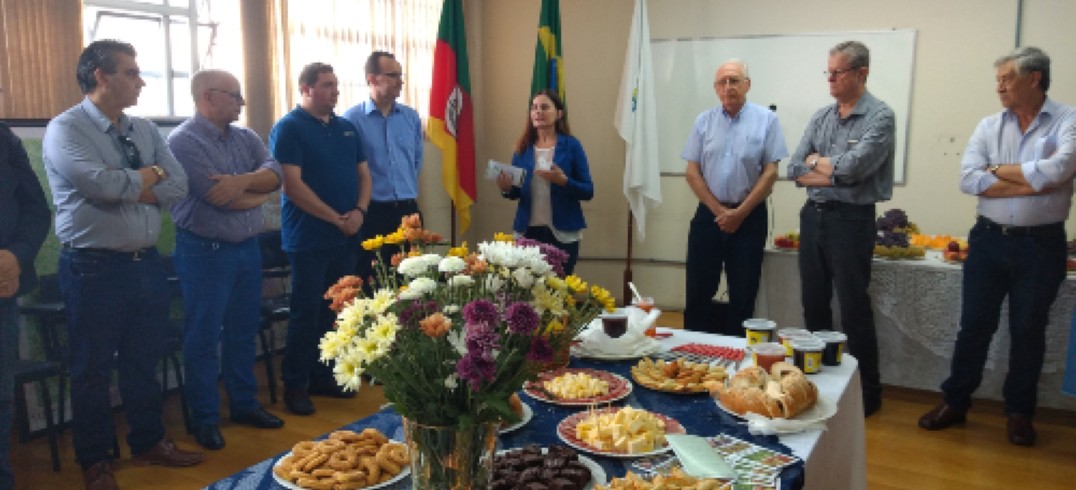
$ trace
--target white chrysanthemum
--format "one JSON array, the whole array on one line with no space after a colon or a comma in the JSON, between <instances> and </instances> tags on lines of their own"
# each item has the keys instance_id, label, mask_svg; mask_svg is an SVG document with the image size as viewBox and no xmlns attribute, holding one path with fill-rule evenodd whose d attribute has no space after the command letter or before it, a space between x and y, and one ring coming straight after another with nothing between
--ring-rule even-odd
<instances>
[{"instance_id":1,"label":"white chrysanthemum","mask_svg":"<svg viewBox=\"0 0 1076 490\"><path fill-rule=\"evenodd\" d=\"M474 279L470 276L465 274L460 274L452 277L447 280L448 284L453 287L469 287L475 283Z\"/></svg>"},{"instance_id":2,"label":"white chrysanthemum","mask_svg":"<svg viewBox=\"0 0 1076 490\"><path fill-rule=\"evenodd\" d=\"M489 291L494 292L500 291L504 285L504 280L496 275L490 275L485 277L485 286Z\"/></svg>"},{"instance_id":3,"label":"white chrysanthemum","mask_svg":"<svg viewBox=\"0 0 1076 490\"><path fill-rule=\"evenodd\" d=\"M335 359L350 338L342 339L338 332L334 331L329 331L321 339L319 343L320 355L320 361L325 362Z\"/></svg>"},{"instance_id":4,"label":"white chrysanthemum","mask_svg":"<svg viewBox=\"0 0 1076 490\"><path fill-rule=\"evenodd\" d=\"M454 390L458 387L458 373L453 373L444 380L444 385L447 389Z\"/></svg>"},{"instance_id":5,"label":"white chrysanthemum","mask_svg":"<svg viewBox=\"0 0 1076 490\"><path fill-rule=\"evenodd\" d=\"M459 305L451 304L442 306L442 311L446 316L450 316L458 313L461 309Z\"/></svg>"},{"instance_id":6,"label":"white chrysanthemum","mask_svg":"<svg viewBox=\"0 0 1076 490\"><path fill-rule=\"evenodd\" d=\"M378 340L367 337L355 340L353 351L362 364L369 364L381 358L387 351L381 347Z\"/></svg>"},{"instance_id":7,"label":"white chrysanthemum","mask_svg":"<svg viewBox=\"0 0 1076 490\"><path fill-rule=\"evenodd\" d=\"M454 256L448 256L441 259L438 265L438 271L442 273L453 274L460 272L466 267L466 263L462 258Z\"/></svg>"},{"instance_id":8,"label":"white chrysanthemum","mask_svg":"<svg viewBox=\"0 0 1076 490\"><path fill-rule=\"evenodd\" d=\"M437 282L430 278L426 277L420 277L413 280L408 286L408 291L414 291L420 296L433 292L437 287Z\"/></svg>"},{"instance_id":9,"label":"white chrysanthemum","mask_svg":"<svg viewBox=\"0 0 1076 490\"><path fill-rule=\"evenodd\" d=\"M511 274L516 283L522 288L527 289L531 287L534 283L534 278L529 269L524 266L513 271Z\"/></svg>"},{"instance_id":10,"label":"white chrysanthemum","mask_svg":"<svg viewBox=\"0 0 1076 490\"><path fill-rule=\"evenodd\" d=\"M466 345L463 329L458 330L453 330L448 332L445 338L454 349L462 356L468 352Z\"/></svg>"},{"instance_id":11,"label":"white chrysanthemum","mask_svg":"<svg viewBox=\"0 0 1076 490\"><path fill-rule=\"evenodd\" d=\"M357 391L361 388L362 382L361 378L362 370L360 365L351 361L350 359L343 359L337 361L333 369L335 381L346 391Z\"/></svg>"},{"instance_id":12,"label":"white chrysanthemum","mask_svg":"<svg viewBox=\"0 0 1076 490\"><path fill-rule=\"evenodd\" d=\"M367 299L363 298L356 298L337 315L336 324L341 327L346 326L356 327L363 319L369 310L369 303Z\"/></svg>"},{"instance_id":13,"label":"white chrysanthemum","mask_svg":"<svg viewBox=\"0 0 1076 490\"><path fill-rule=\"evenodd\" d=\"M403 259L397 268L397 271L401 274L408 277L416 277L426 273L429 269L430 265L427 260L424 259L424 255L417 257L408 257Z\"/></svg>"},{"instance_id":14,"label":"white chrysanthemum","mask_svg":"<svg viewBox=\"0 0 1076 490\"><path fill-rule=\"evenodd\" d=\"M383 288L376 291L371 299L368 300L370 305L369 308L374 314L381 314L383 313L396 302L396 294L390 289Z\"/></svg>"},{"instance_id":15,"label":"white chrysanthemum","mask_svg":"<svg viewBox=\"0 0 1076 490\"><path fill-rule=\"evenodd\" d=\"M399 327L397 319L394 314L387 314L378 317L367 333L367 338L376 342L385 349L389 348L395 341Z\"/></svg>"},{"instance_id":16,"label":"white chrysanthemum","mask_svg":"<svg viewBox=\"0 0 1076 490\"><path fill-rule=\"evenodd\" d=\"M539 282L531 289L532 298L531 303L537 312L542 315L548 312L556 316L561 316L567 313L564 308L565 298L565 292L551 290L545 287L543 283Z\"/></svg>"}]
</instances>

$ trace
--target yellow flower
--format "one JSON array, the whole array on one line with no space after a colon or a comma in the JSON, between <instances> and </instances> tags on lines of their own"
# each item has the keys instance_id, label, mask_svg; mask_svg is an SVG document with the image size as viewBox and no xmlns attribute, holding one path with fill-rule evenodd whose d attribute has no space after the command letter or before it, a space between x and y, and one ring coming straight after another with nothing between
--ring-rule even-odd
<instances>
[{"instance_id":1,"label":"yellow flower","mask_svg":"<svg viewBox=\"0 0 1076 490\"><path fill-rule=\"evenodd\" d=\"M548 337L554 335L558 334L564 330L565 326L564 321L558 318L554 318L548 322L543 335Z\"/></svg>"},{"instance_id":2,"label":"yellow flower","mask_svg":"<svg viewBox=\"0 0 1076 490\"><path fill-rule=\"evenodd\" d=\"M345 359L338 359L333 369L336 382L346 391L358 391L362 384L361 375L363 371L360 364L354 362L354 359L349 358Z\"/></svg>"},{"instance_id":3,"label":"yellow flower","mask_svg":"<svg viewBox=\"0 0 1076 490\"><path fill-rule=\"evenodd\" d=\"M362 247L368 251L372 251L380 248L384 245L385 241L385 237L379 234L372 238L366 240L362 242Z\"/></svg>"},{"instance_id":4,"label":"yellow flower","mask_svg":"<svg viewBox=\"0 0 1076 490\"><path fill-rule=\"evenodd\" d=\"M384 237L384 243L392 245L398 245L404 241L404 234L400 229Z\"/></svg>"},{"instance_id":5,"label":"yellow flower","mask_svg":"<svg viewBox=\"0 0 1076 490\"><path fill-rule=\"evenodd\" d=\"M396 338L396 334L399 328L396 314L391 314L379 315L367 334L366 338L378 343L379 345L387 347L392 345Z\"/></svg>"},{"instance_id":6,"label":"yellow flower","mask_svg":"<svg viewBox=\"0 0 1076 490\"><path fill-rule=\"evenodd\" d=\"M510 243L515 241L514 235L509 233L504 233L498 232L494 234L494 241L503 242L508 242Z\"/></svg>"},{"instance_id":7,"label":"yellow flower","mask_svg":"<svg viewBox=\"0 0 1076 490\"><path fill-rule=\"evenodd\" d=\"M587 290L588 284L576 275L570 275L565 278L565 282L570 289L574 292L578 293L583 292Z\"/></svg>"},{"instance_id":8,"label":"yellow flower","mask_svg":"<svg viewBox=\"0 0 1076 490\"><path fill-rule=\"evenodd\" d=\"M591 288L591 295L600 303L601 303L606 311L611 311L615 310L615 300L609 291L597 285L593 285Z\"/></svg>"},{"instance_id":9,"label":"yellow flower","mask_svg":"<svg viewBox=\"0 0 1076 490\"><path fill-rule=\"evenodd\" d=\"M565 304L570 307L575 307L577 303L576 299L572 296L566 296L565 299Z\"/></svg>"},{"instance_id":10,"label":"yellow flower","mask_svg":"<svg viewBox=\"0 0 1076 490\"><path fill-rule=\"evenodd\" d=\"M546 285L551 288L558 291L567 291L568 287L566 282L558 277L554 276L549 276L546 280Z\"/></svg>"},{"instance_id":11,"label":"yellow flower","mask_svg":"<svg viewBox=\"0 0 1076 490\"><path fill-rule=\"evenodd\" d=\"M383 313L396 302L396 297L390 289L380 289L374 293L373 297L369 299L369 309L378 315Z\"/></svg>"},{"instance_id":12,"label":"yellow flower","mask_svg":"<svg viewBox=\"0 0 1076 490\"><path fill-rule=\"evenodd\" d=\"M456 257L465 258L469 253L468 249L467 242L463 242L460 247L454 247L449 249L446 254L448 256L452 256Z\"/></svg>"},{"instance_id":13,"label":"yellow flower","mask_svg":"<svg viewBox=\"0 0 1076 490\"><path fill-rule=\"evenodd\" d=\"M326 362L337 357L347 340L350 340L350 337L342 337L339 332L331 331L325 334L321 339L319 343L320 353L320 361Z\"/></svg>"}]
</instances>

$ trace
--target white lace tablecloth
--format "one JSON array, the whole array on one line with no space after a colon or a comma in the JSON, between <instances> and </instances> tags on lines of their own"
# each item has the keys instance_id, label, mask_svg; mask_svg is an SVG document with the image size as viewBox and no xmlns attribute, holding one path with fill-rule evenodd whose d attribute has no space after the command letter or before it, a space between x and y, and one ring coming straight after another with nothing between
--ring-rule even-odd
<instances>
[{"instance_id":1,"label":"white lace tablecloth","mask_svg":"<svg viewBox=\"0 0 1076 490\"><path fill-rule=\"evenodd\" d=\"M962 271L961 266L945 263L932 253L924 260L874 260L870 290L879 340L882 381L886 384L937 391L949 372L953 348L959 327ZM1063 283L1051 310L1043 372L1039 385L1039 406L1076 409L1076 398L1065 396L1061 391L1070 326L1076 297L1076 277L1071 276ZM756 315L776 321L779 327L803 325L796 252L766 250ZM991 346L982 384L975 397L1002 400L1001 389L1008 366L1009 337L1007 305L1003 305L1000 325ZM839 312L834 298L834 315L839 327Z\"/></svg>"}]
</instances>

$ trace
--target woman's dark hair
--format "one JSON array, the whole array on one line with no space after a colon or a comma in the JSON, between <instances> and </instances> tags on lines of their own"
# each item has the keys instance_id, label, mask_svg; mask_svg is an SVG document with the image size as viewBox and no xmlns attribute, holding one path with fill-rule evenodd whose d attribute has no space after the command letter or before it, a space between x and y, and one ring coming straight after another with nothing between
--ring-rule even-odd
<instances>
[{"instance_id":1,"label":"woman's dark hair","mask_svg":"<svg viewBox=\"0 0 1076 490\"><path fill-rule=\"evenodd\" d=\"M524 131L516 143L515 150L516 154L523 154L527 148L535 144L537 140L537 129L533 126L530 116L531 107L535 98L541 95L548 97L556 109L562 112L562 116L554 123L554 128L557 134L570 135L569 123L565 105L555 91L551 89L543 89L534 94L530 99Z\"/></svg>"},{"instance_id":2,"label":"woman's dark hair","mask_svg":"<svg viewBox=\"0 0 1076 490\"><path fill-rule=\"evenodd\" d=\"M133 46L129 43L113 40L99 40L93 42L84 49L80 55L76 71L76 79L83 94L88 94L98 85L95 76L95 72L99 68L109 75L117 72L117 61L114 56L119 52L135 58L136 52Z\"/></svg>"}]
</instances>

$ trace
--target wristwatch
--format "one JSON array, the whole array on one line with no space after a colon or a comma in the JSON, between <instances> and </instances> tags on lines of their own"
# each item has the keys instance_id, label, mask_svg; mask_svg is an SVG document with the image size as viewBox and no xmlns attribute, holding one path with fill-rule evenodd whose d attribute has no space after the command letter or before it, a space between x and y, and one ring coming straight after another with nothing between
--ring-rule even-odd
<instances>
[{"instance_id":1,"label":"wristwatch","mask_svg":"<svg viewBox=\"0 0 1076 490\"><path fill-rule=\"evenodd\" d=\"M154 165L149 168L162 180L162 181L166 179L167 175L166 171L158 165Z\"/></svg>"},{"instance_id":2,"label":"wristwatch","mask_svg":"<svg viewBox=\"0 0 1076 490\"><path fill-rule=\"evenodd\" d=\"M820 156L817 156L814 158L809 162L808 163L808 167L810 170L814 170L817 165L818 161L820 160Z\"/></svg>"},{"instance_id":3,"label":"wristwatch","mask_svg":"<svg viewBox=\"0 0 1076 490\"><path fill-rule=\"evenodd\" d=\"M995 164L993 165L988 166L988 171L992 174L996 176L997 172L1001 165Z\"/></svg>"}]
</instances>

